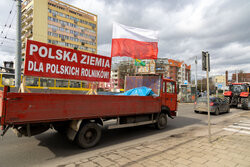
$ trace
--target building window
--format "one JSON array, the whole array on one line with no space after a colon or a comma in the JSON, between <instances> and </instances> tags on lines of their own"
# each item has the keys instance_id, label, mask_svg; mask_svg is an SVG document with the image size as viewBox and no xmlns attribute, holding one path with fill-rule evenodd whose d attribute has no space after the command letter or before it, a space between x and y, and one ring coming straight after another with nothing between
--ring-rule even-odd
<instances>
[{"instance_id":1,"label":"building window","mask_svg":"<svg viewBox=\"0 0 250 167\"><path fill-rule=\"evenodd\" d=\"M81 86L81 82L77 81L70 81L70 87L73 88L80 88Z\"/></svg>"},{"instance_id":2,"label":"building window","mask_svg":"<svg viewBox=\"0 0 250 167\"><path fill-rule=\"evenodd\" d=\"M26 84L25 82L26 86L38 86L38 83L39 79L34 77L26 77Z\"/></svg>"},{"instance_id":3,"label":"building window","mask_svg":"<svg viewBox=\"0 0 250 167\"><path fill-rule=\"evenodd\" d=\"M52 79L40 78L40 86L43 87L54 87L54 79Z\"/></svg>"},{"instance_id":4,"label":"building window","mask_svg":"<svg viewBox=\"0 0 250 167\"><path fill-rule=\"evenodd\" d=\"M56 80L56 87L68 87L68 80Z\"/></svg>"}]
</instances>

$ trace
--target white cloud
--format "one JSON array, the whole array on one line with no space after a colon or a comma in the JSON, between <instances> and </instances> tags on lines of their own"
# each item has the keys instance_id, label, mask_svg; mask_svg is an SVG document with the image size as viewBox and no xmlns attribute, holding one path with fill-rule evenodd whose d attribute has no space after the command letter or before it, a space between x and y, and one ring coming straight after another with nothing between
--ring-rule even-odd
<instances>
[{"instance_id":1,"label":"white cloud","mask_svg":"<svg viewBox=\"0 0 250 167\"><path fill-rule=\"evenodd\" d=\"M201 52L204 50L209 52L211 56L211 71L210 75L224 74L226 69L231 73L237 70L242 70L246 72L250 72L250 50L249 46L250 42L250 18L250 4L249 0L240 0L236 1L228 0L200 0L202 1L194 0L187 1L183 0L176 1L168 0L158 0L154 1L148 0L118 0L114 1L108 0L86 0L82 1L78 0L63 0L66 2L98 15L98 54L110 55L112 35L112 22L115 21L125 25L156 30L160 31L159 52L159 57L164 57L183 60L188 64L192 64L192 70L194 70L194 57L198 55L198 76L206 76L201 70ZM4 60L7 54L9 56L14 55L15 48L15 44L6 42L7 47L0 47L0 60ZM12 3L8 0L1 0L0 5L1 9L0 13L2 17L0 19L1 23L5 22L9 9Z\"/></svg>"}]
</instances>

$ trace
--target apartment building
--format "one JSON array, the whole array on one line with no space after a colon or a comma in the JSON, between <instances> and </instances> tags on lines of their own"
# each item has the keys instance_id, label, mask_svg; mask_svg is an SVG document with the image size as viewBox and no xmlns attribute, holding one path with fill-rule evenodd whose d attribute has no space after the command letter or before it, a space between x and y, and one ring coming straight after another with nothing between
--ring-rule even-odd
<instances>
[{"instance_id":1,"label":"apartment building","mask_svg":"<svg viewBox=\"0 0 250 167\"><path fill-rule=\"evenodd\" d=\"M191 65L189 65L185 64L182 60L181 62L176 60L170 59L168 59L169 63L169 77L174 80L177 81L177 84L180 85L188 83L192 82L191 81Z\"/></svg>"},{"instance_id":2,"label":"apartment building","mask_svg":"<svg viewBox=\"0 0 250 167\"><path fill-rule=\"evenodd\" d=\"M58 0L22 0L22 21L21 25L22 55L22 61L24 62L25 58L25 51L26 43L27 39L43 42L79 50L92 53L97 53L97 15L91 13L78 8ZM56 80L44 78L30 77L26 77L26 86L45 87L52 87L56 88L60 87L67 88L75 88L84 87L80 85L87 85L87 83L80 82L76 81L62 80L58 79ZM24 63L22 63L21 68L23 72L24 67Z\"/></svg>"},{"instance_id":3,"label":"apartment building","mask_svg":"<svg viewBox=\"0 0 250 167\"><path fill-rule=\"evenodd\" d=\"M24 0L22 3L22 22L21 26L22 30L21 34L22 36L22 56L24 61L25 57L25 53L26 39L29 39L46 43L49 43L61 46L79 50L93 53L97 53L97 15L85 11L73 6L57 0Z\"/></svg>"}]
</instances>

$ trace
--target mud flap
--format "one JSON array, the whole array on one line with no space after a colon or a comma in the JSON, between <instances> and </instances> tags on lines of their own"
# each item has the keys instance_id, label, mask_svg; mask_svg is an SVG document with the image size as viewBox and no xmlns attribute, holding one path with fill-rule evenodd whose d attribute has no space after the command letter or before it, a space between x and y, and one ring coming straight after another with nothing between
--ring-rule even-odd
<instances>
[{"instance_id":1,"label":"mud flap","mask_svg":"<svg viewBox=\"0 0 250 167\"><path fill-rule=\"evenodd\" d=\"M174 119L171 114L169 110L167 110L167 114L169 118L170 117L172 119Z\"/></svg>"},{"instance_id":2,"label":"mud flap","mask_svg":"<svg viewBox=\"0 0 250 167\"><path fill-rule=\"evenodd\" d=\"M1 135L1 137L3 137L10 127L11 126L6 126L6 128L5 126Z\"/></svg>"},{"instance_id":3,"label":"mud flap","mask_svg":"<svg viewBox=\"0 0 250 167\"><path fill-rule=\"evenodd\" d=\"M70 125L67 131L67 136L69 140L73 141L75 138L77 134L81 124L82 120L73 120L70 124Z\"/></svg>"}]
</instances>

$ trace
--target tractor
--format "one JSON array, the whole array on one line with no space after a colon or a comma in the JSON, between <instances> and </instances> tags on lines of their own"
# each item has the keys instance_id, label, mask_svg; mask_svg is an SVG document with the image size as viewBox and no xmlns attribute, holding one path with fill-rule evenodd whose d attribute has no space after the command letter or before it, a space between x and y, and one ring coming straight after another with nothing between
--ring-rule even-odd
<instances>
[{"instance_id":1,"label":"tractor","mask_svg":"<svg viewBox=\"0 0 250 167\"><path fill-rule=\"evenodd\" d=\"M224 98L227 103L230 104L231 107L238 107L236 106L241 105L241 108L244 109L249 109L250 107L250 100L249 91L250 85L247 83L233 83L229 85L229 91L226 91L224 94Z\"/></svg>"}]
</instances>

